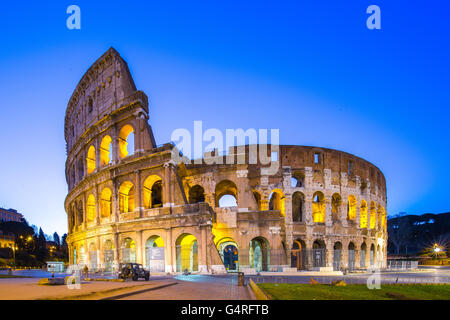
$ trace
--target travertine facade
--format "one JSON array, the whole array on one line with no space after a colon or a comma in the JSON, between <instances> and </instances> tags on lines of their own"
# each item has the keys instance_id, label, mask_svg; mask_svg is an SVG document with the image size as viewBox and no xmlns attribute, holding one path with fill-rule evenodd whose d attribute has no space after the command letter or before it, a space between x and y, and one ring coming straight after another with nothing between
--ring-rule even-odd
<instances>
[{"instance_id":1,"label":"travertine facade","mask_svg":"<svg viewBox=\"0 0 450 320\"><path fill-rule=\"evenodd\" d=\"M187 269L192 272L257 271L280 271L287 268L306 269L319 269L366 268L370 266L384 266L386 261L386 183L382 172L369 162L347 153L323 148L299 146L280 146L276 163L280 170L274 175L265 175L263 164L175 164L171 157L176 150L172 144L157 146L150 126L147 96L136 88L125 61L112 48L91 66L81 80L69 101L65 121L65 136L67 144L66 178L70 189L64 205L68 216L70 263L89 264L92 269L112 269L118 262L135 261L155 271L178 272ZM219 207L223 195L236 200L237 206Z\"/></svg>"}]
</instances>

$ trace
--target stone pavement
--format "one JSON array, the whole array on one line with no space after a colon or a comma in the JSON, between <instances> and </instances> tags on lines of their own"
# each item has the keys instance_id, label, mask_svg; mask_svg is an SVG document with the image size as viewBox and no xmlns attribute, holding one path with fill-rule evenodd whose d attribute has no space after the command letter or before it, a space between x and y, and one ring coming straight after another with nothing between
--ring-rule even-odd
<instances>
[{"instance_id":1,"label":"stone pavement","mask_svg":"<svg viewBox=\"0 0 450 320\"><path fill-rule=\"evenodd\" d=\"M50 286L37 285L39 279L35 278L12 278L0 279L0 300L24 300L47 299L97 299L126 292L141 290L174 282L172 278L162 277L147 281L140 281L136 282L132 281L120 282L92 281L87 282L83 281L80 289L69 289L66 285Z\"/></svg>"},{"instance_id":2,"label":"stone pavement","mask_svg":"<svg viewBox=\"0 0 450 320\"><path fill-rule=\"evenodd\" d=\"M195 275L181 276L181 275L174 278L178 283L177 285L160 289L154 291L150 291L135 295L131 295L122 299L126 300L249 300L250 298L248 290L246 286L237 286L237 276L223 276L201 275Z\"/></svg>"}]
</instances>

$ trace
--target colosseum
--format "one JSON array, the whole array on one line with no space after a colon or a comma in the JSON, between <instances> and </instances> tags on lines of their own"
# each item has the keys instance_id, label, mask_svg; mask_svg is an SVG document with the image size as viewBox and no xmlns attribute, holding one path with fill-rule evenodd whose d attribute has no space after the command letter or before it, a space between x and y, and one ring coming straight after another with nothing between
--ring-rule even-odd
<instances>
[{"instance_id":1,"label":"colosseum","mask_svg":"<svg viewBox=\"0 0 450 320\"><path fill-rule=\"evenodd\" d=\"M266 166L259 162L252 164L227 164L218 162L211 164L189 164L173 162L173 157L178 151L172 142L157 146L149 121L148 98L144 92L137 90L127 64L112 47L98 59L86 72L75 89L68 104L65 117L65 137L67 149L66 176L69 191L65 201L69 233L67 240L71 264L86 265L92 270L115 270L120 262L137 262L154 272L174 273L179 272L219 273L241 271L246 273L267 272L301 272L305 270L321 271L383 268L386 264L386 184L384 175L376 166L352 154L320 147L281 145L273 162L277 162L277 174L267 175ZM216 158L236 156L236 149L231 148L226 156L216 154ZM247 144L245 155L250 150Z\"/></svg>"}]
</instances>

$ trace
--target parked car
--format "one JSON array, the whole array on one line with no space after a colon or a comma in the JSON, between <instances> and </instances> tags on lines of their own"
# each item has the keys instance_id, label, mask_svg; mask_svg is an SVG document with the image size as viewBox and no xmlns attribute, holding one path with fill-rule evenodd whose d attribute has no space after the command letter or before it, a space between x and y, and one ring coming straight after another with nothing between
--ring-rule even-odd
<instances>
[{"instance_id":1,"label":"parked car","mask_svg":"<svg viewBox=\"0 0 450 320\"><path fill-rule=\"evenodd\" d=\"M130 278L134 281L138 281L140 278L144 278L147 282L148 281L150 277L150 273L147 269L146 271L141 264L133 263L123 263L119 265L119 278L124 279Z\"/></svg>"}]
</instances>

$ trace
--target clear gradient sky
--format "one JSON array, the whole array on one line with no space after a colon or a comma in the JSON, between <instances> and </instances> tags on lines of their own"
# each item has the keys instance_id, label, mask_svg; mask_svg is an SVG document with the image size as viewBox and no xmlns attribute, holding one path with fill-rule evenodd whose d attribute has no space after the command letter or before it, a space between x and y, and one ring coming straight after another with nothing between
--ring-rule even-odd
<instances>
[{"instance_id":1,"label":"clear gradient sky","mask_svg":"<svg viewBox=\"0 0 450 320\"><path fill-rule=\"evenodd\" d=\"M0 206L15 208L24 214L29 222L43 227L44 233L67 232L67 222L63 204L67 189L64 172L65 159L64 116L67 103L76 85L89 66L112 45L128 63L138 89L148 93L150 104L150 121L158 144L169 141L172 131L177 128L193 129L193 120L203 120L203 128L280 128L280 143L322 146L350 152L372 162L382 170L387 178L389 215L404 211L412 214L449 211L450 107L450 25L448 1L257 1L239 0L215 1L39 1L2 3L0 14L1 47L0 52ZM381 30L367 30L365 10L372 3L381 7ZM81 30L67 30L66 25L66 9L72 3L81 7Z\"/></svg>"}]
</instances>

